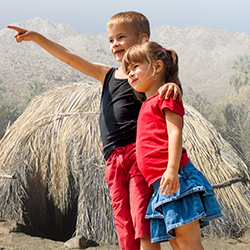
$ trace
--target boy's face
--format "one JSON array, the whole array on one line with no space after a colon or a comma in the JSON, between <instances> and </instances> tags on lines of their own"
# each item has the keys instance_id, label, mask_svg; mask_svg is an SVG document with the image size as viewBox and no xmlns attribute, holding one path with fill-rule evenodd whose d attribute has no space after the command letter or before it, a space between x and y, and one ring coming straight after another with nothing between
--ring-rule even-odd
<instances>
[{"instance_id":1,"label":"boy's face","mask_svg":"<svg viewBox=\"0 0 250 250\"><path fill-rule=\"evenodd\" d=\"M128 25L122 24L124 25L113 25L112 27L108 27L108 29L107 30L110 44L110 48L111 52L118 61L121 62L125 53L132 45L137 44L141 42L141 36L135 35L135 33L132 28Z\"/></svg>"}]
</instances>

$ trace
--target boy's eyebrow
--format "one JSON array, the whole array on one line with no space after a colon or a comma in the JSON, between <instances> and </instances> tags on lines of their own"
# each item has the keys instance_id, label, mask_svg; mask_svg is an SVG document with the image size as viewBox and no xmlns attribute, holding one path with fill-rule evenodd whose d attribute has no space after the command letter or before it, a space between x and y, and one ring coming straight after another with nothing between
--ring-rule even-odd
<instances>
[{"instance_id":1,"label":"boy's eyebrow","mask_svg":"<svg viewBox=\"0 0 250 250\"><path fill-rule=\"evenodd\" d=\"M121 32L116 35L126 34L126 32Z\"/></svg>"},{"instance_id":2,"label":"boy's eyebrow","mask_svg":"<svg viewBox=\"0 0 250 250\"><path fill-rule=\"evenodd\" d=\"M126 34L126 32L122 32L115 35L116 36L120 36L118 35ZM109 38L113 38L113 36L109 36Z\"/></svg>"}]
</instances>

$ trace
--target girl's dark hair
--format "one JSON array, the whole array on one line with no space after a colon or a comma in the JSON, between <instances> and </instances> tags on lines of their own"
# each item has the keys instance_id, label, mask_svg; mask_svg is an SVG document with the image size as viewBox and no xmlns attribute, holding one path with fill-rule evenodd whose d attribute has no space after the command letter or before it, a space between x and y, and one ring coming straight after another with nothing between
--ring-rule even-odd
<instances>
[{"instance_id":1,"label":"girl's dark hair","mask_svg":"<svg viewBox=\"0 0 250 250\"><path fill-rule=\"evenodd\" d=\"M179 81L178 73L179 69L178 64L178 57L177 53L173 50L167 50L157 43L155 42L145 42L147 43L137 44L129 48L125 54L123 58L122 65L123 71L127 73L129 70L129 65L132 65L134 63L147 62L151 66L154 68L153 64L158 60L161 60L164 64L164 72L165 74L164 79L165 83L172 82L176 83L179 87L181 90L181 92L183 92L180 80Z\"/></svg>"}]
</instances>

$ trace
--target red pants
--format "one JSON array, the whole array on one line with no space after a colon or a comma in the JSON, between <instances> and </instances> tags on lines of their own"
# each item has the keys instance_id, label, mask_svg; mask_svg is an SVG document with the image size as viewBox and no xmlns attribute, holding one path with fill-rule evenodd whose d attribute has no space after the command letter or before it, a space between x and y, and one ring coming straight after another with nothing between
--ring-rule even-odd
<instances>
[{"instance_id":1,"label":"red pants","mask_svg":"<svg viewBox=\"0 0 250 250\"><path fill-rule=\"evenodd\" d=\"M147 207L153 193L153 189L149 187L138 168L136 161L135 147L135 143L134 143L121 147L116 148L107 161L107 167L105 173L106 180L110 190L113 210L113 215L118 237L119 243L122 250L140 250L140 238L150 236L150 221L145 218Z\"/></svg>"}]
</instances>

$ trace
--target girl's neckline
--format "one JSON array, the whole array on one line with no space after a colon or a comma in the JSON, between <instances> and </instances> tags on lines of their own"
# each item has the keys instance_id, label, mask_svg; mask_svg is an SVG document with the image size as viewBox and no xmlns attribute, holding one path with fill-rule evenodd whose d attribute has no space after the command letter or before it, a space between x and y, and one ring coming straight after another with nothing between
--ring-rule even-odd
<instances>
[{"instance_id":1,"label":"girl's neckline","mask_svg":"<svg viewBox=\"0 0 250 250\"><path fill-rule=\"evenodd\" d=\"M144 101L144 103L154 98L154 97L159 96L159 93L158 93L154 95Z\"/></svg>"}]
</instances>

